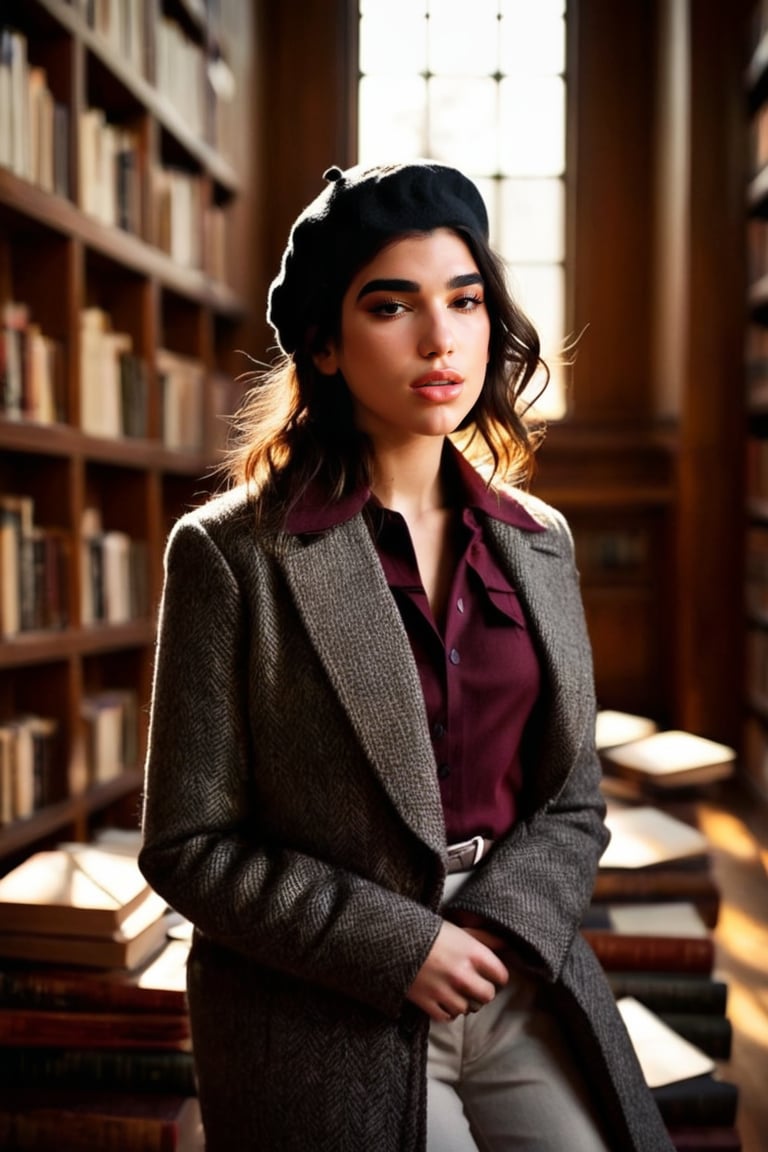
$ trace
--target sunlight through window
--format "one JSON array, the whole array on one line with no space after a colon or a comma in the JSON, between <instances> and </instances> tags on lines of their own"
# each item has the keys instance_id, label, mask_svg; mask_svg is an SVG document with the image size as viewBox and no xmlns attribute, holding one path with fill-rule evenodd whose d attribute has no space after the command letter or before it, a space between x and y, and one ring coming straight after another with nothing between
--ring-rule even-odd
<instances>
[{"instance_id":1,"label":"sunlight through window","mask_svg":"<svg viewBox=\"0 0 768 1152\"><path fill-rule=\"evenodd\" d=\"M536 409L551 419L565 414L565 368L558 363L565 340L565 162L566 146L565 0L427 0L360 0L358 155L363 164L427 156L460 167L477 182L488 207L492 242L507 262L514 292L537 326L552 373L551 383Z\"/></svg>"}]
</instances>

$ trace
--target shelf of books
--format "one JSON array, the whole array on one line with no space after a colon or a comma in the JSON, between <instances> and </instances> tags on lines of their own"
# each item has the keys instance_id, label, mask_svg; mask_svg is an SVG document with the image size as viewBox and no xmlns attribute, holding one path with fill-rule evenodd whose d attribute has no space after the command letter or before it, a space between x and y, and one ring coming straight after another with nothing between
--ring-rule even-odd
<instances>
[{"instance_id":1,"label":"shelf of books","mask_svg":"<svg viewBox=\"0 0 768 1152\"><path fill-rule=\"evenodd\" d=\"M768 797L768 4L761 2L754 5L753 53L747 69L747 87L750 106L750 179L747 190L748 324L746 346L747 443L746 452L747 519L745 571L746 575L745 604L747 619L746 657L747 719L744 747L744 764L749 780L763 797Z\"/></svg>"},{"instance_id":2,"label":"shelf of books","mask_svg":"<svg viewBox=\"0 0 768 1152\"><path fill-rule=\"evenodd\" d=\"M249 150L243 110L247 102L242 64L249 51L249 25L236 4L203 0L4 0L0 14L0 875L45 844L88 839L93 829L127 811L136 822L164 541L174 519L211 489L226 437L226 416L236 408L251 319L241 268L232 258L235 233L242 242L247 186L241 167Z\"/></svg>"}]
</instances>

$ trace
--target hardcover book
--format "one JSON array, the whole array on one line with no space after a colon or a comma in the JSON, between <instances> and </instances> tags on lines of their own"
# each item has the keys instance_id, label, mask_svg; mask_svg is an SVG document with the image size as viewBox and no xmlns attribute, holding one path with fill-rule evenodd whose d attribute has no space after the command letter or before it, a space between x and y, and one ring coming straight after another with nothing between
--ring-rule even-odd
<instances>
[{"instance_id":1,"label":"hardcover book","mask_svg":"<svg viewBox=\"0 0 768 1152\"><path fill-rule=\"evenodd\" d=\"M0 933L9 932L94 936L114 934L141 904L147 901L151 891L135 860L121 853L113 853L94 845L71 845L51 850L34 853L0 880Z\"/></svg>"},{"instance_id":2,"label":"hardcover book","mask_svg":"<svg viewBox=\"0 0 768 1152\"><path fill-rule=\"evenodd\" d=\"M666 790L705 784L728 778L732 775L735 761L735 750L727 746L681 730L670 730L652 734L641 739L603 750L602 757L606 769L632 783L656 790Z\"/></svg>"},{"instance_id":3,"label":"hardcover book","mask_svg":"<svg viewBox=\"0 0 768 1152\"><path fill-rule=\"evenodd\" d=\"M0 1048L0 1079L6 1087L78 1089L99 1089L104 1091L141 1093L145 1092L189 1096L197 1094L192 1053L188 1051L153 1049L100 1049L69 1046L65 1048L28 1047Z\"/></svg>"},{"instance_id":4,"label":"hardcover book","mask_svg":"<svg viewBox=\"0 0 768 1152\"><path fill-rule=\"evenodd\" d=\"M133 969L87 969L7 960L0 965L0 1006L72 1011L160 1012L170 1014L186 1013L186 969L189 950L189 941L166 939L157 954L141 967ZM166 917L169 932L173 930L173 917Z\"/></svg>"},{"instance_id":5,"label":"hardcover book","mask_svg":"<svg viewBox=\"0 0 768 1152\"><path fill-rule=\"evenodd\" d=\"M647 1084L651 1089L715 1072L714 1060L666 1025L657 1015L629 996L616 1002L628 1031Z\"/></svg>"},{"instance_id":6,"label":"hardcover book","mask_svg":"<svg viewBox=\"0 0 768 1152\"><path fill-rule=\"evenodd\" d=\"M165 902L156 893L152 892L124 921L120 929L110 935L98 936L78 936L37 932L18 933L0 932L0 956L54 964L82 965L86 967L134 969L144 964L164 946L171 918L167 915Z\"/></svg>"},{"instance_id":7,"label":"hardcover book","mask_svg":"<svg viewBox=\"0 0 768 1152\"><path fill-rule=\"evenodd\" d=\"M613 970L607 973L607 978L616 998L631 997L639 1001L656 1013L688 1013L724 1016L726 1012L728 987L725 981L709 976L703 976L691 973L626 971Z\"/></svg>"},{"instance_id":8,"label":"hardcover book","mask_svg":"<svg viewBox=\"0 0 768 1152\"><path fill-rule=\"evenodd\" d=\"M591 905L582 924L582 933L606 971L675 971L712 975L715 957L715 945L706 925L692 904L683 902L627 905Z\"/></svg>"},{"instance_id":9,"label":"hardcover book","mask_svg":"<svg viewBox=\"0 0 768 1152\"><path fill-rule=\"evenodd\" d=\"M634 741L655 733L658 729L656 722L650 718L617 710L607 709L598 710L596 718L595 738L598 751L600 751Z\"/></svg>"},{"instance_id":10,"label":"hardcover book","mask_svg":"<svg viewBox=\"0 0 768 1152\"><path fill-rule=\"evenodd\" d=\"M706 837L695 827L654 806L646 805L637 807L609 807L605 821L612 837L600 860L600 870L619 869L629 871L669 866L684 861L699 860L705 863L709 861L709 844Z\"/></svg>"},{"instance_id":11,"label":"hardcover book","mask_svg":"<svg viewBox=\"0 0 768 1152\"><path fill-rule=\"evenodd\" d=\"M28 1152L49 1152L53 1148L60 1148L62 1133L66 1133L66 1152L173 1152L202 1152L204 1145L197 1098L162 1094L113 1093L93 1090L38 1090L32 1092L4 1091L0 1097L0 1146Z\"/></svg>"},{"instance_id":12,"label":"hardcover book","mask_svg":"<svg viewBox=\"0 0 768 1152\"><path fill-rule=\"evenodd\" d=\"M191 1050L189 1021L186 1014L115 1012L75 1012L34 1008L1 1008L0 1013L0 1047L60 1047L77 1046L94 1048Z\"/></svg>"},{"instance_id":13,"label":"hardcover book","mask_svg":"<svg viewBox=\"0 0 768 1152\"><path fill-rule=\"evenodd\" d=\"M710 1125L706 1126L676 1125L668 1129L669 1134L676 1152L741 1152L742 1144L740 1134L735 1126L722 1126Z\"/></svg>"}]
</instances>

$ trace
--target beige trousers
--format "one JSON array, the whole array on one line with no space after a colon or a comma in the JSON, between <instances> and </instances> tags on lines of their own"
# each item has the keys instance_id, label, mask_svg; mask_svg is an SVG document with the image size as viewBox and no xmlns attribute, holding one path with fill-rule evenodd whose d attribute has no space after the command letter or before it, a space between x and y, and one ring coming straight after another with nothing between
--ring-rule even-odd
<instances>
[{"instance_id":1,"label":"beige trousers","mask_svg":"<svg viewBox=\"0 0 768 1152\"><path fill-rule=\"evenodd\" d=\"M546 984L512 968L509 983L492 1001L477 1012L449 1022L430 1024L428 1059L428 1152L608 1152L589 1095L588 1087L566 1043L554 1013L548 1008ZM466 877L460 873L449 876L445 899L450 899Z\"/></svg>"}]
</instances>

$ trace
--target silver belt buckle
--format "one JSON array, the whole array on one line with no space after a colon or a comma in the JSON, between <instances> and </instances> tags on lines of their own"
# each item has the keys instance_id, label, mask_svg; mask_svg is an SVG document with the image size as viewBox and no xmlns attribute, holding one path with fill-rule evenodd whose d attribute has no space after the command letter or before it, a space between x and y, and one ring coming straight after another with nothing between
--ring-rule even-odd
<instances>
[{"instance_id":1,"label":"silver belt buckle","mask_svg":"<svg viewBox=\"0 0 768 1152\"><path fill-rule=\"evenodd\" d=\"M474 856L470 866L474 867L482 858L484 850L484 837L477 835L465 841L448 846L448 857L459 856L469 848L474 848Z\"/></svg>"}]
</instances>

